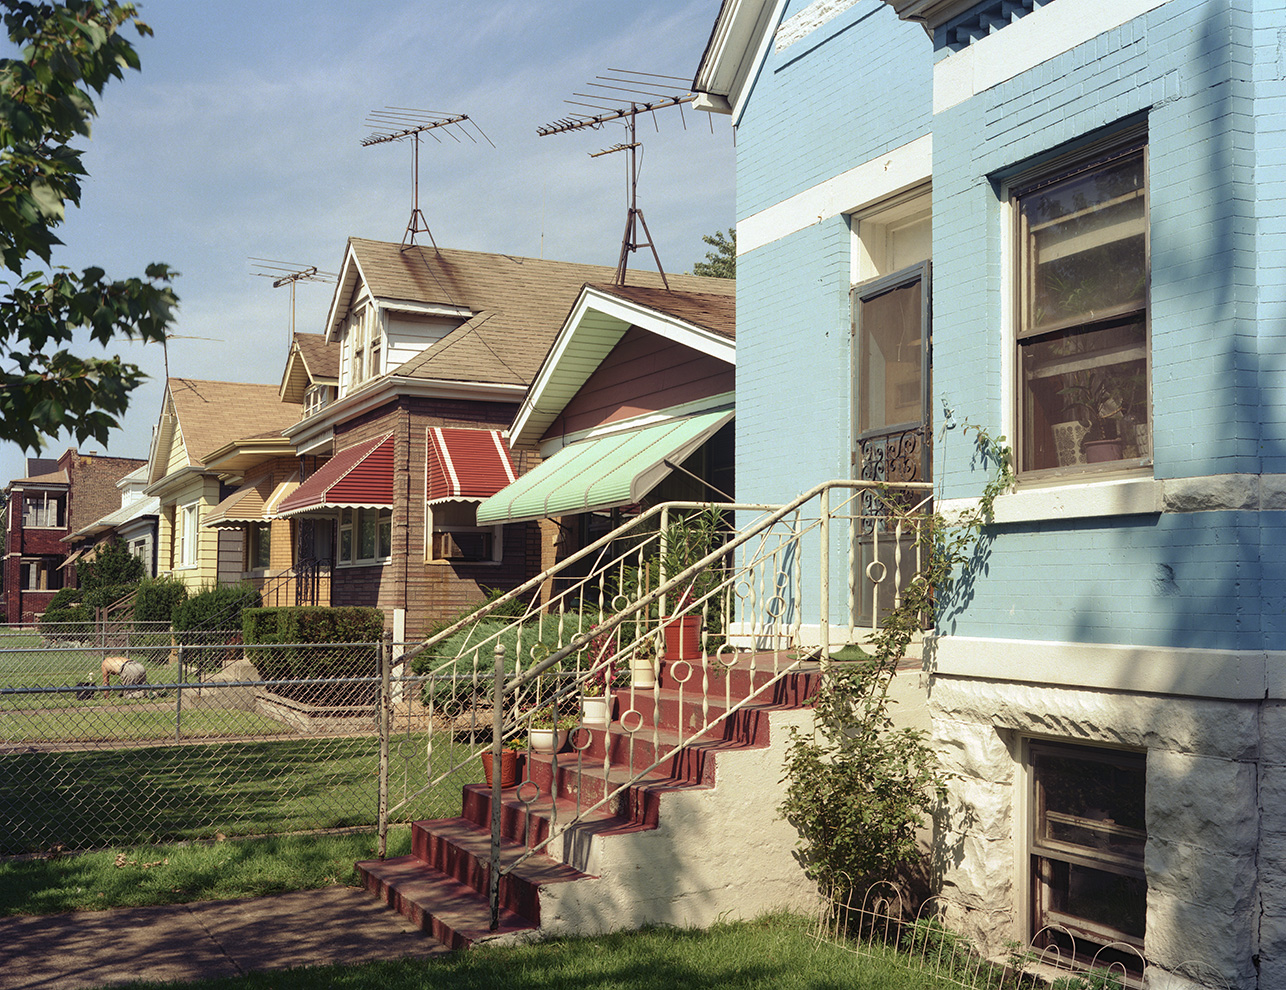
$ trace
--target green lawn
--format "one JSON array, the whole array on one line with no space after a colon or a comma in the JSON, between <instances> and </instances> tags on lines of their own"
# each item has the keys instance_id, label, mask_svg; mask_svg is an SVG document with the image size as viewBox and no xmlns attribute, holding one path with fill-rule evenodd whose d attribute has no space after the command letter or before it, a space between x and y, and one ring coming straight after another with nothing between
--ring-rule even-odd
<instances>
[{"instance_id":1,"label":"green lawn","mask_svg":"<svg viewBox=\"0 0 1286 990\"><path fill-rule=\"evenodd\" d=\"M521 988L595 990L827 990L934 990L958 984L936 980L893 953L859 956L842 947L818 943L809 937L810 923L800 918L777 916L752 922L721 924L707 930L660 928L589 938L568 938L509 948L482 947L441 958L297 969L183 984L145 984L151 990L182 987L197 990L386 990L517 990Z\"/></svg>"},{"instance_id":2,"label":"green lawn","mask_svg":"<svg viewBox=\"0 0 1286 990\"><path fill-rule=\"evenodd\" d=\"M0 860L0 916L45 914L262 896L339 884L358 885L355 861L376 858L378 846L374 831L286 836L224 841L115 847L100 851L48 859ZM410 853L410 829L403 827L389 831L388 856Z\"/></svg>"},{"instance_id":3,"label":"green lawn","mask_svg":"<svg viewBox=\"0 0 1286 990\"><path fill-rule=\"evenodd\" d=\"M0 755L0 855L59 848L78 850L189 839L275 834L324 829L374 826L377 820L378 740L372 737L319 738ZM397 821L459 814L461 785L481 779L481 768L475 761L417 797L398 813ZM420 787L424 778L423 740L399 736L393 751L390 773L391 804ZM436 757L446 756L447 737L434 736Z\"/></svg>"}]
</instances>

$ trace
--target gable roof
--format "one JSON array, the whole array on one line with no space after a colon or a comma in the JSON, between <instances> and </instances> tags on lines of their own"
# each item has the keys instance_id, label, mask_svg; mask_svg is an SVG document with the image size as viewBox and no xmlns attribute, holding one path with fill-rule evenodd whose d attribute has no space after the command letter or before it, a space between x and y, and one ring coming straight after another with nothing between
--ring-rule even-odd
<instances>
[{"instance_id":1,"label":"gable roof","mask_svg":"<svg viewBox=\"0 0 1286 990\"><path fill-rule=\"evenodd\" d=\"M735 365L735 296L698 292L668 292L660 288L608 285L584 285L535 377L517 413L510 434L510 446L530 445L539 439L632 326L636 327ZM725 282L735 287L733 280L706 279L710 282Z\"/></svg>"},{"instance_id":2,"label":"gable roof","mask_svg":"<svg viewBox=\"0 0 1286 990\"><path fill-rule=\"evenodd\" d=\"M524 387L530 383L583 284L613 282L614 268L418 245L403 250L399 244L351 238L327 324L327 338L332 340L362 284L378 303L390 309L461 316L463 324L390 373L394 376L428 381L483 382ZM736 290L732 281L685 275L667 275L672 289L732 296ZM664 290L658 273L630 271L628 278L635 286Z\"/></svg>"},{"instance_id":3,"label":"gable roof","mask_svg":"<svg viewBox=\"0 0 1286 990\"><path fill-rule=\"evenodd\" d=\"M189 467L203 467L206 456L233 442L244 439L276 437L297 419L298 409L281 401L275 385L220 382L172 378L167 382L167 398L173 409Z\"/></svg>"},{"instance_id":4,"label":"gable roof","mask_svg":"<svg viewBox=\"0 0 1286 990\"><path fill-rule=\"evenodd\" d=\"M339 343L328 341L324 334L295 333L279 390L280 399L285 402L302 403L307 389L311 384L334 385L338 383L341 349Z\"/></svg>"}]
</instances>

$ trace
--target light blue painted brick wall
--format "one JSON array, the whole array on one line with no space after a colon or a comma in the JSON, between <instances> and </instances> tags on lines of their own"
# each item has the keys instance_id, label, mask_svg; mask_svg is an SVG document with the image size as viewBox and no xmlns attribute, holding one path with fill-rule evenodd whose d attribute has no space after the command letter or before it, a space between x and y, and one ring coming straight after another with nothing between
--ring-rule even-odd
<instances>
[{"instance_id":1,"label":"light blue painted brick wall","mask_svg":"<svg viewBox=\"0 0 1286 990\"><path fill-rule=\"evenodd\" d=\"M929 129L932 88L931 45L920 27L902 22L882 0L862 0L779 53L772 48L754 84L737 131L737 216L746 217L922 135ZM783 22L808 6L808 0L790 0L782 14Z\"/></svg>"},{"instance_id":2,"label":"light blue painted brick wall","mask_svg":"<svg viewBox=\"0 0 1286 990\"><path fill-rule=\"evenodd\" d=\"M1000 322L1002 266L998 177L1052 149L1132 115L1146 114L1149 127L1155 473L1158 478L1286 471L1286 25L1286 15L1270 0L1232 6L1221 0L1176 0L933 118L929 113L931 47L919 29L897 23L884 5L864 0L808 38L767 60L738 131L738 215L744 217L932 129L934 134L934 289L935 393L961 419L995 428L1003 421L1001 363L1006 341ZM944 631L964 635L1245 649L1286 648L1286 521L1274 513L1201 513L1001 527L966 611L946 617ZM850 447L848 225L838 220L819 224L743 256L739 262L738 487L741 498L778 502L847 469ZM950 433L934 461L948 497L975 494L982 484L960 430Z\"/></svg>"}]
</instances>

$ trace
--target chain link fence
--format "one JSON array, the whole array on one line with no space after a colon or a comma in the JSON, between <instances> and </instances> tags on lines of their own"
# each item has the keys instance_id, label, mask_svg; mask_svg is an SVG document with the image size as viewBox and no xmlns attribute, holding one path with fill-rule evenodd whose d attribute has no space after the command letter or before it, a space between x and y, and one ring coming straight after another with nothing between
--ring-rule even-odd
<instances>
[{"instance_id":1,"label":"chain link fence","mask_svg":"<svg viewBox=\"0 0 1286 990\"><path fill-rule=\"evenodd\" d=\"M490 720L472 711L468 697L447 718L431 716L422 682L401 665L402 644L372 643L242 646L233 632L174 637L167 630L139 629L103 645L30 628L0 627L0 855L93 849L125 845L377 827L382 806L396 805L393 823L459 814L461 785L482 776L473 754L478 730ZM429 758L456 768L442 780L428 775Z\"/></svg>"}]
</instances>

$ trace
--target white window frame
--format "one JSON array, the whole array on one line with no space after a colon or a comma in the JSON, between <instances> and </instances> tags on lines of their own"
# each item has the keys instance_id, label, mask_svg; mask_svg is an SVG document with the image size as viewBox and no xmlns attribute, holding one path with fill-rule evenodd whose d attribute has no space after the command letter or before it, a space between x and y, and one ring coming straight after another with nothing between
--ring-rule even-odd
<instances>
[{"instance_id":1,"label":"white window frame","mask_svg":"<svg viewBox=\"0 0 1286 990\"><path fill-rule=\"evenodd\" d=\"M447 500L426 505L425 538L425 559L427 563L475 566L493 566L503 562L503 525L486 526L438 523L435 519L435 508L443 509L436 515L441 516L448 515L445 506L470 506L475 516L479 502L471 500ZM491 552L488 558L478 559L437 555L436 551L441 548L441 539L435 540L435 536L453 533L490 535Z\"/></svg>"},{"instance_id":2,"label":"white window frame","mask_svg":"<svg viewBox=\"0 0 1286 990\"><path fill-rule=\"evenodd\" d=\"M388 563L392 556L392 508L346 507L340 509L336 553L336 564L341 567L382 565ZM362 523L374 516L374 556L363 556L361 546ZM345 534L349 539L347 554L344 547Z\"/></svg>"},{"instance_id":3,"label":"white window frame","mask_svg":"<svg viewBox=\"0 0 1286 990\"><path fill-rule=\"evenodd\" d=\"M199 552L199 529L200 501L180 506L176 514L176 539L178 547L176 567L181 568L192 568L198 566Z\"/></svg>"},{"instance_id":4,"label":"white window frame","mask_svg":"<svg viewBox=\"0 0 1286 990\"><path fill-rule=\"evenodd\" d=\"M266 522L252 522L247 524L246 531L246 556L245 565L247 573L268 571L271 567L271 524ZM266 551L265 562L261 565L256 561L260 550Z\"/></svg>"}]
</instances>

